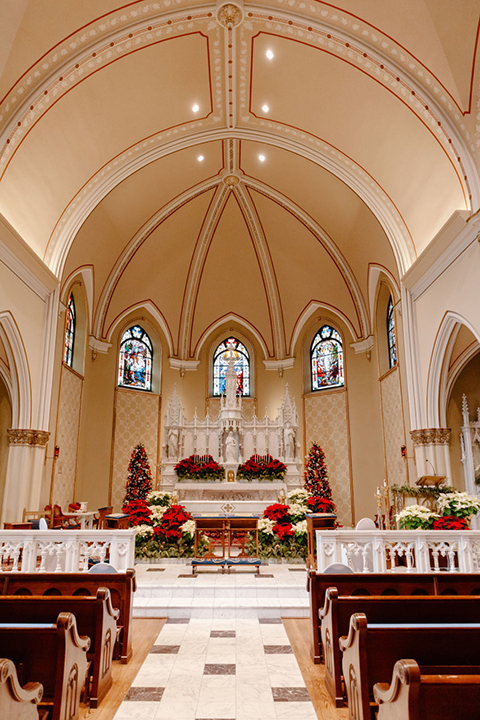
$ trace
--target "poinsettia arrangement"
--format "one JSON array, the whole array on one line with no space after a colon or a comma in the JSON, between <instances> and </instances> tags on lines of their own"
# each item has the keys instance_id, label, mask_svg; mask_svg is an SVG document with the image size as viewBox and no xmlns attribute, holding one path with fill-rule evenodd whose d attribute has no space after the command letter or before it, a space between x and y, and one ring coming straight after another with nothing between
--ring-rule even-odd
<instances>
[{"instance_id":1,"label":"poinsettia arrangement","mask_svg":"<svg viewBox=\"0 0 480 720\"><path fill-rule=\"evenodd\" d=\"M129 526L137 526L146 524L150 524L150 518L152 513L146 501L142 499L138 499L132 500L124 506L124 513L129 515Z\"/></svg>"},{"instance_id":2,"label":"poinsettia arrangement","mask_svg":"<svg viewBox=\"0 0 480 720\"><path fill-rule=\"evenodd\" d=\"M317 496L313 496L308 498L306 502L308 509L308 513L333 513L335 510L335 505L331 499Z\"/></svg>"},{"instance_id":3,"label":"poinsettia arrangement","mask_svg":"<svg viewBox=\"0 0 480 720\"><path fill-rule=\"evenodd\" d=\"M217 463L211 455L201 456L192 455L182 460L175 466L174 471L179 479L186 479L208 481L224 479L225 472L223 468Z\"/></svg>"},{"instance_id":4,"label":"poinsettia arrangement","mask_svg":"<svg viewBox=\"0 0 480 720\"><path fill-rule=\"evenodd\" d=\"M454 516L442 516L444 517L436 518L433 522L433 530L465 530L469 529L468 523L465 519Z\"/></svg>"},{"instance_id":5,"label":"poinsettia arrangement","mask_svg":"<svg viewBox=\"0 0 480 720\"><path fill-rule=\"evenodd\" d=\"M262 456L256 455L252 455L247 461L238 467L237 474L237 478L251 481L256 479L261 480L283 480L287 469L286 465L277 459L275 459L270 455Z\"/></svg>"},{"instance_id":6,"label":"poinsettia arrangement","mask_svg":"<svg viewBox=\"0 0 480 720\"><path fill-rule=\"evenodd\" d=\"M169 507L163 514L162 520L159 526L154 529L154 535L159 536L163 536L168 539L180 539L183 532L181 528L187 521L192 519L191 515L182 505L174 504Z\"/></svg>"}]
</instances>

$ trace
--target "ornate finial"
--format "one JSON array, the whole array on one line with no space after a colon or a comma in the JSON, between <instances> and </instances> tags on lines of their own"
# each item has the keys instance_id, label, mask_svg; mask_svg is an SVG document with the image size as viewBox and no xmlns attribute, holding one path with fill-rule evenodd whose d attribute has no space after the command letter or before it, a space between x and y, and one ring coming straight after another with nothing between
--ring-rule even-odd
<instances>
[{"instance_id":1,"label":"ornate finial","mask_svg":"<svg viewBox=\"0 0 480 720\"><path fill-rule=\"evenodd\" d=\"M224 27L235 27L239 25L243 19L243 13L241 9L238 5L231 3L226 3L220 7L217 13L217 18L219 23Z\"/></svg>"}]
</instances>

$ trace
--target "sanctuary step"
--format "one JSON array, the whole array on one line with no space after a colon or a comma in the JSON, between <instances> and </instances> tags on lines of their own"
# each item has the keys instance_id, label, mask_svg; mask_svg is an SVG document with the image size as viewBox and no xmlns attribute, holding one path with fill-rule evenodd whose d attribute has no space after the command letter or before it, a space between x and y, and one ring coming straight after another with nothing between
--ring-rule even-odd
<instances>
[{"instance_id":1,"label":"sanctuary step","mask_svg":"<svg viewBox=\"0 0 480 720\"><path fill-rule=\"evenodd\" d=\"M306 573L303 565L262 565L259 578L249 570L236 570L227 576L216 570L201 570L195 578L191 573L191 564L173 564L157 565L137 564L136 568L137 574L137 590L135 594L133 613L134 617L205 618L254 618L309 617L309 600L306 588Z\"/></svg>"}]
</instances>

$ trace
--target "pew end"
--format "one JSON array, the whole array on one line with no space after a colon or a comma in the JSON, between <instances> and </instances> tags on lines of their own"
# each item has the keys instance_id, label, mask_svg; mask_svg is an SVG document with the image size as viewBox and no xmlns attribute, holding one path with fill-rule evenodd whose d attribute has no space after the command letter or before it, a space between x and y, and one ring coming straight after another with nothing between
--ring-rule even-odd
<instances>
[{"instance_id":1,"label":"pew end","mask_svg":"<svg viewBox=\"0 0 480 720\"><path fill-rule=\"evenodd\" d=\"M469 720L477 716L480 699L480 676L476 673L454 674L455 667L445 669L445 674L424 674L425 668L421 668L414 659L401 659L395 664L390 685L386 683L378 683L373 686L374 699L378 706L377 720Z\"/></svg>"},{"instance_id":2,"label":"pew end","mask_svg":"<svg viewBox=\"0 0 480 720\"><path fill-rule=\"evenodd\" d=\"M16 668L13 662L8 659L4 658L0 660L0 717L4 720L38 720L39 716L38 708L38 704L41 700L43 693L43 686L38 682L30 682L22 687L19 681Z\"/></svg>"}]
</instances>

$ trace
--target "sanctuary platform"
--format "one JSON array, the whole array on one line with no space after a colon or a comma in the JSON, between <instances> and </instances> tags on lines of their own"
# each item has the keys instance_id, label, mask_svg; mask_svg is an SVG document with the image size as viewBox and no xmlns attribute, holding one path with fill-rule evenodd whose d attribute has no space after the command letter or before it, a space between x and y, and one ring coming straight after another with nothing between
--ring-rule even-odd
<instances>
[{"instance_id":1,"label":"sanctuary platform","mask_svg":"<svg viewBox=\"0 0 480 720\"><path fill-rule=\"evenodd\" d=\"M134 599L133 617L201 618L206 619L256 619L290 617L309 617L309 598L306 589L307 572L305 564L262 564L258 577L250 570L236 569L234 573L227 575L216 569L203 569L196 577L192 575L190 560L183 563L152 564L140 563L135 565L137 576L137 589Z\"/></svg>"}]
</instances>

